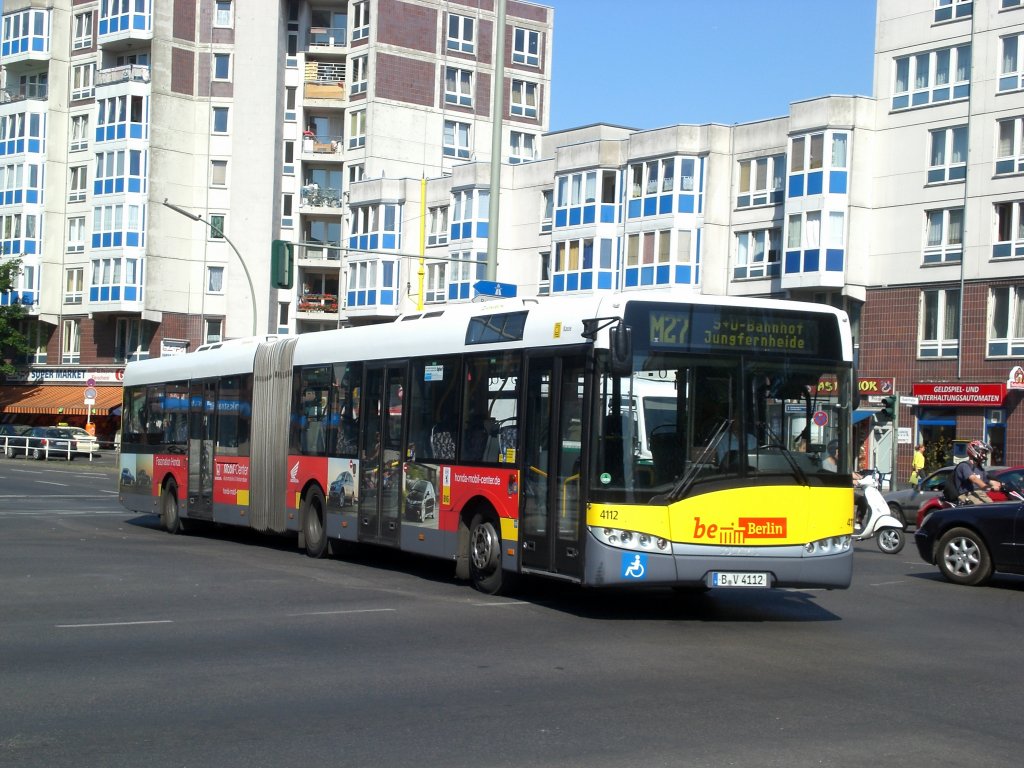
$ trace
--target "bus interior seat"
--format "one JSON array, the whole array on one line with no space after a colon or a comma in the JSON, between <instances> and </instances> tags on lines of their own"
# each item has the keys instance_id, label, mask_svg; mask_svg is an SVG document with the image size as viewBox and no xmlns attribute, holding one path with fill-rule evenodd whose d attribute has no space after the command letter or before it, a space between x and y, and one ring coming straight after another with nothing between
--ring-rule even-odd
<instances>
[{"instance_id":1,"label":"bus interior seat","mask_svg":"<svg viewBox=\"0 0 1024 768\"><path fill-rule=\"evenodd\" d=\"M455 456L455 440L452 431L442 425L438 424L433 427L431 431L430 442L432 457L436 459L447 460L454 460Z\"/></svg>"},{"instance_id":2,"label":"bus interior seat","mask_svg":"<svg viewBox=\"0 0 1024 768\"><path fill-rule=\"evenodd\" d=\"M686 456L678 433L672 432L653 433L649 439L654 472L654 482L657 484L669 482L680 475L684 470Z\"/></svg>"}]
</instances>

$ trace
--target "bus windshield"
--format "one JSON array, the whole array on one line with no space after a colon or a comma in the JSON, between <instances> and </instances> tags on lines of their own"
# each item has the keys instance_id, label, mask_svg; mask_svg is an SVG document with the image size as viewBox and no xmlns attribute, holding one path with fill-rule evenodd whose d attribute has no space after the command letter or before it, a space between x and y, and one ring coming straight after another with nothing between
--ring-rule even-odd
<instances>
[{"instance_id":1,"label":"bus windshield","mask_svg":"<svg viewBox=\"0 0 1024 768\"><path fill-rule=\"evenodd\" d=\"M645 366L629 377L607 374L599 376L597 406L601 411L594 423L590 495L594 501L628 503L666 503L733 484L748 485L770 479L771 484L849 484L850 467L848 421L842 412L850 407L852 371L848 364L737 356L726 357L681 355L670 352L645 357Z\"/></svg>"}]
</instances>

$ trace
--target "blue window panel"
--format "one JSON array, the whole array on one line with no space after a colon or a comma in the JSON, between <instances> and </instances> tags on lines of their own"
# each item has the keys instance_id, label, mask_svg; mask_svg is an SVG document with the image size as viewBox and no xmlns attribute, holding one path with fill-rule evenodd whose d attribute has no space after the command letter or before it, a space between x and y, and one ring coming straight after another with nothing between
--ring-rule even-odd
<instances>
[{"instance_id":1,"label":"blue window panel","mask_svg":"<svg viewBox=\"0 0 1024 768\"><path fill-rule=\"evenodd\" d=\"M379 250L380 237L379 235L374 233L369 235L368 239L369 243L368 249L374 251Z\"/></svg>"},{"instance_id":2,"label":"blue window panel","mask_svg":"<svg viewBox=\"0 0 1024 768\"><path fill-rule=\"evenodd\" d=\"M1012 247L1010 243L1000 243L994 245L992 254L993 258L1001 258L1010 257L1012 254Z\"/></svg>"},{"instance_id":3,"label":"blue window panel","mask_svg":"<svg viewBox=\"0 0 1024 768\"><path fill-rule=\"evenodd\" d=\"M470 239L472 236L472 222L467 222L462 224L462 230L461 239Z\"/></svg>"},{"instance_id":4,"label":"blue window panel","mask_svg":"<svg viewBox=\"0 0 1024 768\"><path fill-rule=\"evenodd\" d=\"M945 169L941 168L929 170L927 177L927 183L936 183L945 181Z\"/></svg>"},{"instance_id":5,"label":"blue window panel","mask_svg":"<svg viewBox=\"0 0 1024 768\"><path fill-rule=\"evenodd\" d=\"M646 267L641 267L640 273L640 284L644 286L649 286L654 284L654 266L648 266Z\"/></svg>"},{"instance_id":6,"label":"blue window panel","mask_svg":"<svg viewBox=\"0 0 1024 768\"><path fill-rule=\"evenodd\" d=\"M449 240L458 240L459 238L460 226L456 224L452 224L450 227Z\"/></svg>"},{"instance_id":7,"label":"blue window panel","mask_svg":"<svg viewBox=\"0 0 1024 768\"><path fill-rule=\"evenodd\" d=\"M675 269L676 274L675 279L676 284L690 284L691 280L691 273L692 269L690 265L677 265Z\"/></svg>"},{"instance_id":8,"label":"blue window panel","mask_svg":"<svg viewBox=\"0 0 1024 768\"><path fill-rule=\"evenodd\" d=\"M102 127L98 127L95 131L94 141L98 142L102 142L104 139L105 129Z\"/></svg>"},{"instance_id":9,"label":"blue window panel","mask_svg":"<svg viewBox=\"0 0 1024 768\"><path fill-rule=\"evenodd\" d=\"M839 194L845 194L847 191L848 175L848 171L831 171L829 181L829 192Z\"/></svg>"},{"instance_id":10,"label":"blue window panel","mask_svg":"<svg viewBox=\"0 0 1024 768\"><path fill-rule=\"evenodd\" d=\"M135 178L131 178L128 182L128 191L131 192L137 193L142 191L141 179Z\"/></svg>"},{"instance_id":11,"label":"blue window panel","mask_svg":"<svg viewBox=\"0 0 1024 768\"><path fill-rule=\"evenodd\" d=\"M358 247L358 237L355 235L350 235L349 242L349 247L354 249Z\"/></svg>"},{"instance_id":12,"label":"blue window panel","mask_svg":"<svg viewBox=\"0 0 1024 768\"><path fill-rule=\"evenodd\" d=\"M656 283L660 285L670 284L670 272L671 268L670 265L658 265L656 269Z\"/></svg>"},{"instance_id":13,"label":"blue window panel","mask_svg":"<svg viewBox=\"0 0 1024 768\"><path fill-rule=\"evenodd\" d=\"M113 241L113 237L111 233L102 234L103 247L108 248L112 247Z\"/></svg>"},{"instance_id":14,"label":"blue window panel","mask_svg":"<svg viewBox=\"0 0 1024 768\"><path fill-rule=\"evenodd\" d=\"M632 219L639 218L641 210L640 208L641 202L639 199L629 200L628 207L628 218Z\"/></svg>"},{"instance_id":15,"label":"blue window panel","mask_svg":"<svg viewBox=\"0 0 1024 768\"><path fill-rule=\"evenodd\" d=\"M567 224L567 209L560 209L555 212L555 227L565 227Z\"/></svg>"},{"instance_id":16,"label":"blue window panel","mask_svg":"<svg viewBox=\"0 0 1024 768\"><path fill-rule=\"evenodd\" d=\"M89 299L91 302L95 302L99 300L99 289L95 287L91 287L89 290Z\"/></svg>"},{"instance_id":17,"label":"blue window panel","mask_svg":"<svg viewBox=\"0 0 1024 768\"><path fill-rule=\"evenodd\" d=\"M25 203L39 203L39 191L34 189L25 191ZM15 195L15 199L17 203L21 203L21 193L19 190Z\"/></svg>"},{"instance_id":18,"label":"blue window panel","mask_svg":"<svg viewBox=\"0 0 1024 768\"><path fill-rule=\"evenodd\" d=\"M592 290L593 286L593 272L584 272L580 277L580 286L582 290Z\"/></svg>"},{"instance_id":19,"label":"blue window panel","mask_svg":"<svg viewBox=\"0 0 1024 768\"><path fill-rule=\"evenodd\" d=\"M359 236L357 246L361 250L368 250L368 236L364 234Z\"/></svg>"},{"instance_id":20,"label":"blue window panel","mask_svg":"<svg viewBox=\"0 0 1024 768\"><path fill-rule=\"evenodd\" d=\"M643 200L643 216L652 216L656 214L657 208L657 198L650 197Z\"/></svg>"},{"instance_id":21,"label":"blue window panel","mask_svg":"<svg viewBox=\"0 0 1024 768\"><path fill-rule=\"evenodd\" d=\"M826 263L825 270L831 272L839 272L843 271L844 265L844 251L841 249L826 249Z\"/></svg>"},{"instance_id":22,"label":"blue window panel","mask_svg":"<svg viewBox=\"0 0 1024 768\"><path fill-rule=\"evenodd\" d=\"M35 36L32 40L32 50L41 52L45 50L45 40L42 38L35 38Z\"/></svg>"},{"instance_id":23,"label":"blue window panel","mask_svg":"<svg viewBox=\"0 0 1024 768\"><path fill-rule=\"evenodd\" d=\"M110 288L105 286L100 288L100 301L105 302L110 300Z\"/></svg>"},{"instance_id":24,"label":"blue window panel","mask_svg":"<svg viewBox=\"0 0 1024 768\"><path fill-rule=\"evenodd\" d=\"M448 300L454 300L458 298L458 284L453 283L448 285Z\"/></svg>"},{"instance_id":25,"label":"blue window panel","mask_svg":"<svg viewBox=\"0 0 1024 768\"><path fill-rule=\"evenodd\" d=\"M665 214L672 213L672 195L664 195L658 198L658 214Z\"/></svg>"},{"instance_id":26,"label":"blue window panel","mask_svg":"<svg viewBox=\"0 0 1024 768\"><path fill-rule=\"evenodd\" d=\"M966 178L966 166L957 166L949 169L949 180L962 180Z\"/></svg>"},{"instance_id":27,"label":"blue window panel","mask_svg":"<svg viewBox=\"0 0 1024 768\"><path fill-rule=\"evenodd\" d=\"M113 286L111 289L111 301L120 301L121 297L121 286Z\"/></svg>"},{"instance_id":28,"label":"blue window panel","mask_svg":"<svg viewBox=\"0 0 1024 768\"><path fill-rule=\"evenodd\" d=\"M477 222L477 229L476 238L486 239L488 237L489 227L489 222L485 221L480 221L482 222Z\"/></svg>"},{"instance_id":29,"label":"blue window panel","mask_svg":"<svg viewBox=\"0 0 1024 768\"><path fill-rule=\"evenodd\" d=\"M596 206L592 205L588 205L583 208L583 224L592 224L595 222L596 212Z\"/></svg>"},{"instance_id":30,"label":"blue window panel","mask_svg":"<svg viewBox=\"0 0 1024 768\"><path fill-rule=\"evenodd\" d=\"M821 171L818 171L807 174L807 195L818 195L822 193L823 187L823 174Z\"/></svg>"},{"instance_id":31,"label":"blue window panel","mask_svg":"<svg viewBox=\"0 0 1024 768\"><path fill-rule=\"evenodd\" d=\"M1019 78L1015 75L1000 77L999 80L999 91L1004 91L1013 90L1017 88Z\"/></svg>"},{"instance_id":32,"label":"blue window panel","mask_svg":"<svg viewBox=\"0 0 1024 768\"><path fill-rule=\"evenodd\" d=\"M996 162L995 174L1013 173L1015 169L1015 163L1013 159L1008 160L1001 160ZM931 181L930 176L928 181Z\"/></svg>"},{"instance_id":33,"label":"blue window panel","mask_svg":"<svg viewBox=\"0 0 1024 768\"><path fill-rule=\"evenodd\" d=\"M804 272L815 272L819 271L820 253L818 249L809 249L804 252Z\"/></svg>"},{"instance_id":34,"label":"blue window panel","mask_svg":"<svg viewBox=\"0 0 1024 768\"><path fill-rule=\"evenodd\" d=\"M607 271L602 271L598 273L598 289L612 289L612 273Z\"/></svg>"},{"instance_id":35,"label":"blue window panel","mask_svg":"<svg viewBox=\"0 0 1024 768\"><path fill-rule=\"evenodd\" d=\"M109 30L108 21L104 19L105 20L100 20L99 25L99 34L102 35L108 34Z\"/></svg>"},{"instance_id":36,"label":"blue window panel","mask_svg":"<svg viewBox=\"0 0 1024 768\"><path fill-rule=\"evenodd\" d=\"M93 184L93 194L98 196L103 194L103 180L95 180Z\"/></svg>"},{"instance_id":37,"label":"blue window panel","mask_svg":"<svg viewBox=\"0 0 1024 768\"><path fill-rule=\"evenodd\" d=\"M636 287L639 283L639 271L635 268L631 268L626 271L625 281L626 287Z\"/></svg>"},{"instance_id":38,"label":"blue window panel","mask_svg":"<svg viewBox=\"0 0 1024 768\"><path fill-rule=\"evenodd\" d=\"M934 90L932 94L932 102L935 103L948 101L950 96L950 91L948 87L940 88Z\"/></svg>"},{"instance_id":39,"label":"blue window panel","mask_svg":"<svg viewBox=\"0 0 1024 768\"><path fill-rule=\"evenodd\" d=\"M602 205L601 208L600 217L601 223L615 223L615 205Z\"/></svg>"},{"instance_id":40,"label":"blue window panel","mask_svg":"<svg viewBox=\"0 0 1024 768\"><path fill-rule=\"evenodd\" d=\"M123 122L117 126L117 138L122 139L126 138L126 126Z\"/></svg>"},{"instance_id":41,"label":"blue window panel","mask_svg":"<svg viewBox=\"0 0 1024 768\"><path fill-rule=\"evenodd\" d=\"M919 92L912 95L911 99L911 103L913 106L926 105L929 101L929 94L926 90L925 92Z\"/></svg>"},{"instance_id":42,"label":"blue window panel","mask_svg":"<svg viewBox=\"0 0 1024 768\"><path fill-rule=\"evenodd\" d=\"M389 287L394 287L394 262L383 262L382 267L382 286Z\"/></svg>"},{"instance_id":43,"label":"blue window panel","mask_svg":"<svg viewBox=\"0 0 1024 768\"><path fill-rule=\"evenodd\" d=\"M18 139L15 143L16 151L19 155L24 152L25 144L25 139Z\"/></svg>"},{"instance_id":44,"label":"blue window panel","mask_svg":"<svg viewBox=\"0 0 1024 768\"><path fill-rule=\"evenodd\" d=\"M396 249L396 236L392 234L384 234L382 237L382 247L387 250Z\"/></svg>"},{"instance_id":45,"label":"blue window panel","mask_svg":"<svg viewBox=\"0 0 1024 768\"><path fill-rule=\"evenodd\" d=\"M128 301L134 301L138 300L138 288L134 286L127 286L124 288L125 300Z\"/></svg>"},{"instance_id":46,"label":"blue window panel","mask_svg":"<svg viewBox=\"0 0 1024 768\"><path fill-rule=\"evenodd\" d=\"M679 195L678 204L678 212L683 213L693 213L694 209L694 196L690 194Z\"/></svg>"},{"instance_id":47,"label":"blue window panel","mask_svg":"<svg viewBox=\"0 0 1024 768\"><path fill-rule=\"evenodd\" d=\"M909 106L909 95L902 95L893 98L892 103L892 108L895 110L899 109L903 109Z\"/></svg>"},{"instance_id":48,"label":"blue window panel","mask_svg":"<svg viewBox=\"0 0 1024 768\"><path fill-rule=\"evenodd\" d=\"M953 94L953 98L956 99L968 98L970 91L970 84L963 84L954 86Z\"/></svg>"},{"instance_id":49,"label":"blue window panel","mask_svg":"<svg viewBox=\"0 0 1024 768\"><path fill-rule=\"evenodd\" d=\"M391 306L395 304L394 297L394 290L382 290L380 293L380 302L382 305Z\"/></svg>"},{"instance_id":50,"label":"blue window panel","mask_svg":"<svg viewBox=\"0 0 1024 768\"><path fill-rule=\"evenodd\" d=\"M366 304L374 305L378 303L377 298L377 290L368 290L367 293L367 297Z\"/></svg>"},{"instance_id":51,"label":"blue window panel","mask_svg":"<svg viewBox=\"0 0 1024 768\"><path fill-rule=\"evenodd\" d=\"M470 289L471 287L469 283L461 283L459 294L461 299L470 299Z\"/></svg>"},{"instance_id":52,"label":"blue window panel","mask_svg":"<svg viewBox=\"0 0 1024 768\"><path fill-rule=\"evenodd\" d=\"M569 226L578 226L581 222L581 209L578 207L574 207L569 209Z\"/></svg>"},{"instance_id":53,"label":"blue window panel","mask_svg":"<svg viewBox=\"0 0 1024 768\"><path fill-rule=\"evenodd\" d=\"M787 196L791 198L800 197L804 195L804 176L801 174L789 176Z\"/></svg>"},{"instance_id":54,"label":"blue window panel","mask_svg":"<svg viewBox=\"0 0 1024 768\"><path fill-rule=\"evenodd\" d=\"M41 141L38 139L29 139L28 146L28 152L33 153L39 153L41 150Z\"/></svg>"},{"instance_id":55,"label":"blue window panel","mask_svg":"<svg viewBox=\"0 0 1024 768\"><path fill-rule=\"evenodd\" d=\"M737 198L737 202L736 207L746 207L750 205L750 195L742 195Z\"/></svg>"},{"instance_id":56,"label":"blue window panel","mask_svg":"<svg viewBox=\"0 0 1024 768\"><path fill-rule=\"evenodd\" d=\"M571 273L566 276L566 290L571 292L572 291L579 291L579 273Z\"/></svg>"},{"instance_id":57,"label":"blue window panel","mask_svg":"<svg viewBox=\"0 0 1024 768\"><path fill-rule=\"evenodd\" d=\"M24 254L33 254L37 253L37 241L33 240L26 240L24 244Z\"/></svg>"},{"instance_id":58,"label":"blue window panel","mask_svg":"<svg viewBox=\"0 0 1024 768\"><path fill-rule=\"evenodd\" d=\"M117 139L117 125L109 125L106 129L106 139L110 141Z\"/></svg>"},{"instance_id":59,"label":"blue window panel","mask_svg":"<svg viewBox=\"0 0 1024 768\"><path fill-rule=\"evenodd\" d=\"M91 248L101 248L101 237L98 233L91 236Z\"/></svg>"},{"instance_id":60,"label":"blue window panel","mask_svg":"<svg viewBox=\"0 0 1024 768\"><path fill-rule=\"evenodd\" d=\"M560 274L553 277L552 287L554 292L560 293L565 291L565 276Z\"/></svg>"},{"instance_id":61,"label":"blue window panel","mask_svg":"<svg viewBox=\"0 0 1024 768\"><path fill-rule=\"evenodd\" d=\"M140 124L131 124L129 128L129 137L135 139L144 139L143 130L143 126Z\"/></svg>"},{"instance_id":62,"label":"blue window panel","mask_svg":"<svg viewBox=\"0 0 1024 768\"><path fill-rule=\"evenodd\" d=\"M126 235L126 245L129 247L139 247L139 234L136 232L128 232Z\"/></svg>"},{"instance_id":63,"label":"blue window panel","mask_svg":"<svg viewBox=\"0 0 1024 768\"><path fill-rule=\"evenodd\" d=\"M801 251L787 251L785 254L785 274L796 274L800 272L801 260Z\"/></svg>"},{"instance_id":64,"label":"blue window panel","mask_svg":"<svg viewBox=\"0 0 1024 768\"><path fill-rule=\"evenodd\" d=\"M146 28L146 20L145 16L141 15L135 15L133 18L133 25L135 29L142 30L144 31Z\"/></svg>"}]
</instances>

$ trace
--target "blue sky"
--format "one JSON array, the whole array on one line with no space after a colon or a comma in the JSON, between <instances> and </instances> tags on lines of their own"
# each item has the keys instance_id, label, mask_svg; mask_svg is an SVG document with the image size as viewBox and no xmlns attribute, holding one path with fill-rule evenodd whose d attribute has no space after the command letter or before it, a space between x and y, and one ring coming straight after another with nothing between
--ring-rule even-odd
<instances>
[{"instance_id":1,"label":"blue sky","mask_svg":"<svg viewBox=\"0 0 1024 768\"><path fill-rule=\"evenodd\" d=\"M599 122L644 129L683 123L740 123L788 114L790 102L832 94L871 95L873 71L875 0L587 0L535 0L555 9L553 72L550 129L559 130Z\"/></svg>"}]
</instances>

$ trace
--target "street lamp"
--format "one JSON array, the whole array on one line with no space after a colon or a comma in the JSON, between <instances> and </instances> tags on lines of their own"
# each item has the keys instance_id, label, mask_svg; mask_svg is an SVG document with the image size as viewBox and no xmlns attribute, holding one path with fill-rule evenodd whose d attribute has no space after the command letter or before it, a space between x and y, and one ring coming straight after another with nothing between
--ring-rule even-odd
<instances>
[{"instance_id":1,"label":"street lamp","mask_svg":"<svg viewBox=\"0 0 1024 768\"><path fill-rule=\"evenodd\" d=\"M169 203L166 198L162 205L194 221L198 221L208 225L214 232L225 240L235 253L239 260L247 280L252 300L252 335L257 336L257 313L256 298L251 277L245 261L235 245L225 233L222 228L208 221L201 216L185 210L177 205Z\"/></svg>"}]
</instances>

